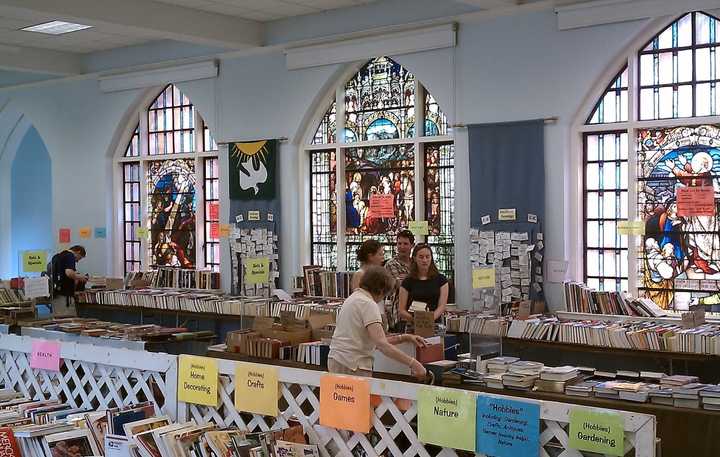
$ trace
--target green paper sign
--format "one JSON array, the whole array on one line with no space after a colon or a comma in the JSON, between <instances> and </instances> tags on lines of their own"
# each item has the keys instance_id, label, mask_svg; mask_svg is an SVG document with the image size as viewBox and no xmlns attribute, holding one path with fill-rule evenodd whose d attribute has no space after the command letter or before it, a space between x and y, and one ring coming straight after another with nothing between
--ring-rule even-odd
<instances>
[{"instance_id":1,"label":"green paper sign","mask_svg":"<svg viewBox=\"0 0 720 457\"><path fill-rule=\"evenodd\" d=\"M408 225L408 229L416 236L425 236L429 234L429 228L428 221L409 221Z\"/></svg>"},{"instance_id":2,"label":"green paper sign","mask_svg":"<svg viewBox=\"0 0 720 457\"><path fill-rule=\"evenodd\" d=\"M244 274L244 283L248 285L265 284L269 282L269 257L263 257L259 258L243 258Z\"/></svg>"},{"instance_id":3,"label":"green paper sign","mask_svg":"<svg viewBox=\"0 0 720 457\"><path fill-rule=\"evenodd\" d=\"M34 250L30 251L22 251L22 272L42 272L46 271L47 265L47 252L43 250Z\"/></svg>"},{"instance_id":4,"label":"green paper sign","mask_svg":"<svg viewBox=\"0 0 720 457\"><path fill-rule=\"evenodd\" d=\"M425 387L418 392L418 433L420 442L456 449L475 451L476 425L476 395L471 392L453 389Z\"/></svg>"},{"instance_id":5,"label":"green paper sign","mask_svg":"<svg viewBox=\"0 0 720 457\"><path fill-rule=\"evenodd\" d=\"M624 420L619 414L598 412L587 409L573 409L570 413L569 447L575 449L589 451L601 454L624 456Z\"/></svg>"}]
</instances>

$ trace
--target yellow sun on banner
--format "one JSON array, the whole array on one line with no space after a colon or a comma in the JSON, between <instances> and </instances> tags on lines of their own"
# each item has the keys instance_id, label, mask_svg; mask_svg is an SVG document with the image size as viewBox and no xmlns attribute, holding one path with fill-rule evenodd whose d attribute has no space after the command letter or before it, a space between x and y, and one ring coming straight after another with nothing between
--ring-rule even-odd
<instances>
[{"instance_id":1,"label":"yellow sun on banner","mask_svg":"<svg viewBox=\"0 0 720 457\"><path fill-rule=\"evenodd\" d=\"M259 186L267 181L268 175L267 165L269 152L268 145L268 140L263 141L240 143L233 143L230 152L232 158L236 161L238 172L238 180L240 188L244 191L252 189L255 195L259 194L260 190Z\"/></svg>"}]
</instances>

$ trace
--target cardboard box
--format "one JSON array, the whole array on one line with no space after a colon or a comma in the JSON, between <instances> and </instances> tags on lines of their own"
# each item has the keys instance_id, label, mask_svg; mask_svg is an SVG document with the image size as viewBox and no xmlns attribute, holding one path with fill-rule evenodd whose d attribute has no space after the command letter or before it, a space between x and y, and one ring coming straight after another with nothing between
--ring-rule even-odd
<instances>
[{"instance_id":1,"label":"cardboard box","mask_svg":"<svg viewBox=\"0 0 720 457\"><path fill-rule=\"evenodd\" d=\"M417 360L421 363L435 362L440 360L444 360L444 345L442 339L439 337L426 338L427 346L417 348Z\"/></svg>"}]
</instances>

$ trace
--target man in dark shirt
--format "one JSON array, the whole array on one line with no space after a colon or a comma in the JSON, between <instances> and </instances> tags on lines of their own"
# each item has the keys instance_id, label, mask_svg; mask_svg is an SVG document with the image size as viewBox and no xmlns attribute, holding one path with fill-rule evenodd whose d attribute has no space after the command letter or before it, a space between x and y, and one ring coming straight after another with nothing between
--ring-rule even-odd
<instances>
[{"instance_id":1,"label":"man in dark shirt","mask_svg":"<svg viewBox=\"0 0 720 457\"><path fill-rule=\"evenodd\" d=\"M88 278L77 273L76 268L76 263L86 256L86 251L84 247L79 245L75 245L68 249L58 253L51 259L51 270L53 286L53 315L58 316L69 316L76 315L74 303L74 296L77 286L82 285L86 282Z\"/></svg>"}]
</instances>

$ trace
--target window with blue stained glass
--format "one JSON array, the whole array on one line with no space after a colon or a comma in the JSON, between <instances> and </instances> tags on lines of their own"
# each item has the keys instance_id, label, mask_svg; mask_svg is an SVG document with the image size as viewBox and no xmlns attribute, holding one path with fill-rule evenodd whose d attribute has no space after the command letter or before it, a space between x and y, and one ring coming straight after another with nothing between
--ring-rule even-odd
<instances>
[{"instance_id":1,"label":"window with blue stained glass","mask_svg":"<svg viewBox=\"0 0 720 457\"><path fill-rule=\"evenodd\" d=\"M148 110L148 155L160 155L195 152L195 118L194 107L188 98L175 86L170 83L153 102Z\"/></svg>"},{"instance_id":2,"label":"window with blue stained glass","mask_svg":"<svg viewBox=\"0 0 720 457\"><path fill-rule=\"evenodd\" d=\"M609 86L604 94L597 103L595 108L587 123L590 124L599 124L621 122L626 122L628 119L628 70L626 66Z\"/></svg>"}]
</instances>

